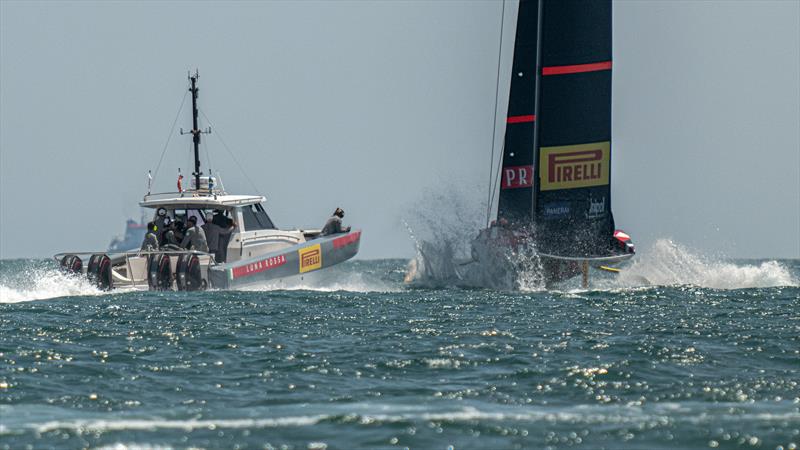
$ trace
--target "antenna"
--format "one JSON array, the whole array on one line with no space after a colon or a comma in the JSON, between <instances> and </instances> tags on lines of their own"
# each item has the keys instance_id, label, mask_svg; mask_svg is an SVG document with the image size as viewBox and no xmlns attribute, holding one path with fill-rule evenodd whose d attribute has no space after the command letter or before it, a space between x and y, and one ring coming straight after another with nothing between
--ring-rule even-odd
<instances>
[{"instance_id":1,"label":"antenna","mask_svg":"<svg viewBox=\"0 0 800 450\"><path fill-rule=\"evenodd\" d=\"M195 74L193 76L190 72L188 76L191 83L189 90L192 94L193 118L193 123L192 130L188 132L184 132L181 128L181 134L192 134L193 138L194 158L194 171L192 174L195 178L195 190L199 191L201 186L200 182L200 178L202 174L200 170L199 145L201 140L200 135L203 134L210 134L211 130L209 126L206 130L200 130L198 124L198 110L197 103L198 93L197 82L199 78L199 71L196 70Z\"/></svg>"}]
</instances>

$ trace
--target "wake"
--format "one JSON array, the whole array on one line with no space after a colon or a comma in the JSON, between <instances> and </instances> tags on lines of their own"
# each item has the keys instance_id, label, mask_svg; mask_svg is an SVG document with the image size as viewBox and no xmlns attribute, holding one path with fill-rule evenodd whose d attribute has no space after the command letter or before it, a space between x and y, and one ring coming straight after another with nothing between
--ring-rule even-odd
<instances>
[{"instance_id":1,"label":"wake","mask_svg":"<svg viewBox=\"0 0 800 450\"><path fill-rule=\"evenodd\" d=\"M34 267L30 264L26 264L14 273L5 275L0 283L0 303L15 303L71 296L92 296L101 295L105 292L99 290L84 277L71 276L63 273L58 269L54 268Z\"/></svg>"},{"instance_id":2,"label":"wake","mask_svg":"<svg viewBox=\"0 0 800 450\"><path fill-rule=\"evenodd\" d=\"M707 257L669 239L659 239L646 251L636 256L628 267L624 269L614 282L620 287L642 285L641 278L647 279L650 284L659 286L688 285L714 289L732 289L798 286L798 281L789 269L779 262L774 260L757 262L751 264L734 262L729 260Z\"/></svg>"},{"instance_id":3,"label":"wake","mask_svg":"<svg viewBox=\"0 0 800 450\"><path fill-rule=\"evenodd\" d=\"M301 277L294 277L283 280L276 280L256 285L243 287L236 290L252 292L262 292L286 290L297 291L336 292L341 291L361 293L386 293L403 291L403 287L392 283L388 283L378 279L370 274L359 272L347 271L343 269L331 268L326 271L309 273Z\"/></svg>"}]
</instances>

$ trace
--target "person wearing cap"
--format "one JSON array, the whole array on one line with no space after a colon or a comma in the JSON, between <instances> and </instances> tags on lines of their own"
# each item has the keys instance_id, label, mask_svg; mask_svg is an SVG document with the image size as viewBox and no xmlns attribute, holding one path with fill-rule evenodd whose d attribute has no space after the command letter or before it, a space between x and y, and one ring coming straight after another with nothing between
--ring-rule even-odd
<instances>
[{"instance_id":1,"label":"person wearing cap","mask_svg":"<svg viewBox=\"0 0 800 450\"><path fill-rule=\"evenodd\" d=\"M159 247L158 238L156 234L156 224L152 221L147 224L148 230L144 238L143 242L141 246L141 250L148 251L158 250Z\"/></svg>"},{"instance_id":2,"label":"person wearing cap","mask_svg":"<svg viewBox=\"0 0 800 450\"><path fill-rule=\"evenodd\" d=\"M188 220L188 226L185 232L184 237L181 243L181 247L191 250L195 250L203 252L208 252L208 246L205 233L201 227L197 226L197 220L196 216L191 216Z\"/></svg>"},{"instance_id":3,"label":"person wearing cap","mask_svg":"<svg viewBox=\"0 0 800 450\"><path fill-rule=\"evenodd\" d=\"M342 228L342 219L344 216L344 211L340 208L336 208L332 216L328 219L319 235L323 236L346 232L350 232L350 226Z\"/></svg>"}]
</instances>

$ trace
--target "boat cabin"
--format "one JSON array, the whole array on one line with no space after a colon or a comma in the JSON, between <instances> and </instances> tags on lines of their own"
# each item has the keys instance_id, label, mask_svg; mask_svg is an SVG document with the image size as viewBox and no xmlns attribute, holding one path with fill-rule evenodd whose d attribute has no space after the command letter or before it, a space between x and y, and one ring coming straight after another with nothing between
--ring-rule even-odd
<instances>
[{"instance_id":1,"label":"boat cabin","mask_svg":"<svg viewBox=\"0 0 800 450\"><path fill-rule=\"evenodd\" d=\"M216 263L232 262L258 256L304 242L319 235L319 230L278 230L261 204L266 200L263 196L243 195L232 195L222 192L211 192L186 191L181 193L147 194L140 203L141 207L154 209L153 222L164 224L164 218L169 218L168 222L181 222L185 227L190 217L196 217L197 225L205 229L210 253L216 255ZM229 233L221 234L218 239L210 236L209 222L228 230L233 223L237 226ZM166 230L160 229L156 232L160 235Z\"/></svg>"}]
</instances>

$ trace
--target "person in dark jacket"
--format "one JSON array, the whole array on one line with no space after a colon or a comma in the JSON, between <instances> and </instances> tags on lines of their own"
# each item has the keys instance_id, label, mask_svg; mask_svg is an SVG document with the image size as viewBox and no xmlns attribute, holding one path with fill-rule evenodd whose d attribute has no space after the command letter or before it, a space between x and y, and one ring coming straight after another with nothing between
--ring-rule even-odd
<instances>
[{"instance_id":1,"label":"person in dark jacket","mask_svg":"<svg viewBox=\"0 0 800 450\"><path fill-rule=\"evenodd\" d=\"M346 232L350 232L350 227L342 227L342 219L344 216L344 211L340 208L336 208L332 216L328 219L323 228L320 234L322 236Z\"/></svg>"},{"instance_id":2,"label":"person in dark jacket","mask_svg":"<svg viewBox=\"0 0 800 450\"><path fill-rule=\"evenodd\" d=\"M156 224L152 221L147 224L148 230L144 238L143 242L141 246L141 250L149 251L158 250L159 246L158 238L156 234Z\"/></svg>"}]
</instances>

